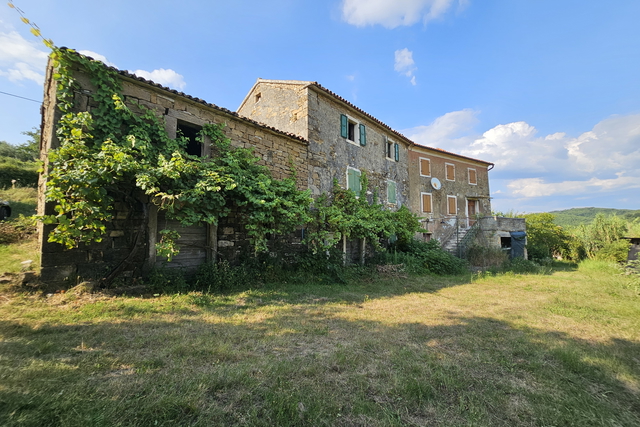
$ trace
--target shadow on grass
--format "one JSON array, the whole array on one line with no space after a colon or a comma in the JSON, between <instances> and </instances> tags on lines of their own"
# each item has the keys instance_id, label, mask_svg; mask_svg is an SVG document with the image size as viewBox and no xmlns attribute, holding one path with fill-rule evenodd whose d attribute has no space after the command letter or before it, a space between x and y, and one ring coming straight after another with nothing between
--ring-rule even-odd
<instances>
[{"instance_id":1,"label":"shadow on grass","mask_svg":"<svg viewBox=\"0 0 640 427\"><path fill-rule=\"evenodd\" d=\"M0 424L4 426L77 425L141 426L152 425L325 425L338 426L367 425L493 425L504 426L557 425L638 425L640 421L638 342L617 339L595 344L560 333L530 328L514 328L506 322L484 317L446 316L436 325L369 320L359 316L359 307L290 307L270 306L262 315L245 318L240 310L233 319L213 318L205 310L198 316L184 316L179 307L161 309L146 318L135 317L140 313L115 307L116 318L55 325L41 321L0 321L0 378Z\"/></svg>"},{"instance_id":2,"label":"shadow on grass","mask_svg":"<svg viewBox=\"0 0 640 427\"><path fill-rule=\"evenodd\" d=\"M36 207L37 207L36 203L28 203L15 201L11 201L10 204L12 211L10 219L16 218L21 214L25 216L31 216L36 214Z\"/></svg>"}]
</instances>

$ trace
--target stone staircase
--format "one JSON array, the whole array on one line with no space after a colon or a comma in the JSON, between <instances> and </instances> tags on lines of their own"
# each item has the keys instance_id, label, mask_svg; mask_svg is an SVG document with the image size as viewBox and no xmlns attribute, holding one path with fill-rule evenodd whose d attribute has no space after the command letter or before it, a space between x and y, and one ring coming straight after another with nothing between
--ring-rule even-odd
<instances>
[{"instance_id":1,"label":"stone staircase","mask_svg":"<svg viewBox=\"0 0 640 427\"><path fill-rule=\"evenodd\" d=\"M465 252L472 240L474 240L475 235L478 230L477 224L469 228L459 228L456 233L455 231L449 236L447 240L442 243L442 248L453 255L458 256L465 255L460 253L460 248L462 248L462 252Z\"/></svg>"}]
</instances>

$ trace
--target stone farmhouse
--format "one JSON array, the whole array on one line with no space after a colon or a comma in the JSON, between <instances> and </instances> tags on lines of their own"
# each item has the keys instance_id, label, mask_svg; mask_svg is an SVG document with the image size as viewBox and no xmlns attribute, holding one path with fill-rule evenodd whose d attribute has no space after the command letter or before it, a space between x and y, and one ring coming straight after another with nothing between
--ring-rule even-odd
<instances>
[{"instance_id":1,"label":"stone farmhouse","mask_svg":"<svg viewBox=\"0 0 640 427\"><path fill-rule=\"evenodd\" d=\"M296 165L298 188L311 190L313 196L332 191L334 180L360 194L360 175L366 171L370 186L390 210L406 205L423 220L425 232L420 237L426 239L436 238L456 251L467 232L482 225L484 244L506 247L512 231L524 231L524 222L491 217L488 171L493 167L492 163L417 144L344 99L315 82L258 79L235 112L154 83L124 71L116 70L121 80L125 105L144 105L163 120L169 137L175 137L178 132L193 137L205 123L225 123L224 131L236 147L251 147L276 178L288 177L291 161ZM112 221L102 242L66 250L59 245L45 241L51 226L44 225L41 232L41 253L42 281L56 281L91 277L113 268L115 264L125 262L124 273L136 277L159 263L155 250L159 230L170 227L180 232L182 250L170 265L192 269L203 262L221 257L232 259L248 247L248 238L242 225L231 215L216 226L200 225L185 227L169 220L149 201L142 198L141 208L133 211L117 203ZM58 147L55 130L59 116L53 67L48 64L43 107L41 154L46 172L49 151ZM74 112L89 111L94 107L92 95L96 90L84 69L76 68L73 75L80 88L75 93ZM210 156L210 148L194 141L188 148L189 154ZM46 182L42 179L40 185L39 214L51 213L53 208L43 201Z\"/></svg>"}]
</instances>

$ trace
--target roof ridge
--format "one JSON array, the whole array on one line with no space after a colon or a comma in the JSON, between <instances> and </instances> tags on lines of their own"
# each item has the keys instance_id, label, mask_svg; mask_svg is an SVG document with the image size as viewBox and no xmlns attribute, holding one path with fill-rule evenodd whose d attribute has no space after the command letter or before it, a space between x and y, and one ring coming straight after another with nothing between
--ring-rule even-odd
<instances>
[{"instance_id":1,"label":"roof ridge","mask_svg":"<svg viewBox=\"0 0 640 427\"><path fill-rule=\"evenodd\" d=\"M274 127L256 121L252 119L239 114L226 108L208 102L204 100L170 88L136 75L126 70L122 70L112 66L108 65L103 62L88 55L84 55L76 51L76 50L65 47L60 47L59 49L96 61L101 62L103 66L116 72L120 75L131 79L136 80L182 97L222 112L261 127L289 137L295 139L308 143L308 140L295 134L283 131Z\"/></svg>"}]
</instances>

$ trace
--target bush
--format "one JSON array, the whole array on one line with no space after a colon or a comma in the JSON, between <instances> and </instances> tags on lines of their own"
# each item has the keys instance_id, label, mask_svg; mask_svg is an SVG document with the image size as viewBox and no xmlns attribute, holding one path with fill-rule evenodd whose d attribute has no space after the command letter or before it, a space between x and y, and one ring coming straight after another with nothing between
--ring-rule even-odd
<instances>
[{"instance_id":1,"label":"bush","mask_svg":"<svg viewBox=\"0 0 640 427\"><path fill-rule=\"evenodd\" d=\"M38 178L38 164L35 162L25 162L12 158L0 156L0 188L7 188L12 187L12 180L16 180L18 186L27 187L33 187L37 186Z\"/></svg>"},{"instance_id":2,"label":"bush","mask_svg":"<svg viewBox=\"0 0 640 427\"><path fill-rule=\"evenodd\" d=\"M489 247L473 245L468 250L467 255L467 259L472 266L493 267L501 266L508 260L509 256L508 252L505 251L498 247Z\"/></svg>"},{"instance_id":3,"label":"bush","mask_svg":"<svg viewBox=\"0 0 640 427\"><path fill-rule=\"evenodd\" d=\"M520 257L518 257L510 260L505 263L503 267L505 271L509 271L518 274L539 274L548 272L551 268L544 267L537 263Z\"/></svg>"},{"instance_id":4,"label":"bush","mask_svg":"<svg viewBox=\"0 0 640 427\"><path fill-rule=\"evenodd\" d=\"M151 292L156 293L186 293L192 290L190 284L188 283L182 270L174 268L161 267L152 270L147 279L146 284Z\"/></svg>"},{"instance_id":5,"label":"bush","mask_svg":"<svg viewBox=\"0 0 640 427\"><path fill-rule=\"evenodd\" d=\"M231 266L228 261L224 260L216 263L206 263L201 265L198 269L195 278L194 286L191 290L200 291L206 293L222 293L248 286L248 284L256 283L257 279L255 274L251 274L251 268L245 265Z\"/></svg>"},{"instance_id":6,"label":"bush","mask_svg":"<svg viewBox=\"0 0 640 427\"><path fill-rule=\"evenodd\" d=\"M411 255L419 260L423 265L424 270L427 272L440 275L448 275L461 274L467 271L467 264L465 260L460 259L445 251L440 247L440 243L436 240L431 240L428 242L423 242L415 239L404 243L397 244L395 250Z\"/></svg>"},{"instance_id":7,"label":"bush","mask_svg":"<svg viewBox=\"0 0 640 427\"><path fill-rule=\"evenodd\" d=\"M619 240L614 242L606 244L599 250L595 254L595 260L611 261L619 263L626 263L628 255L630 246L630 242L627 240Z\"/></svg>"}]
</instances>

